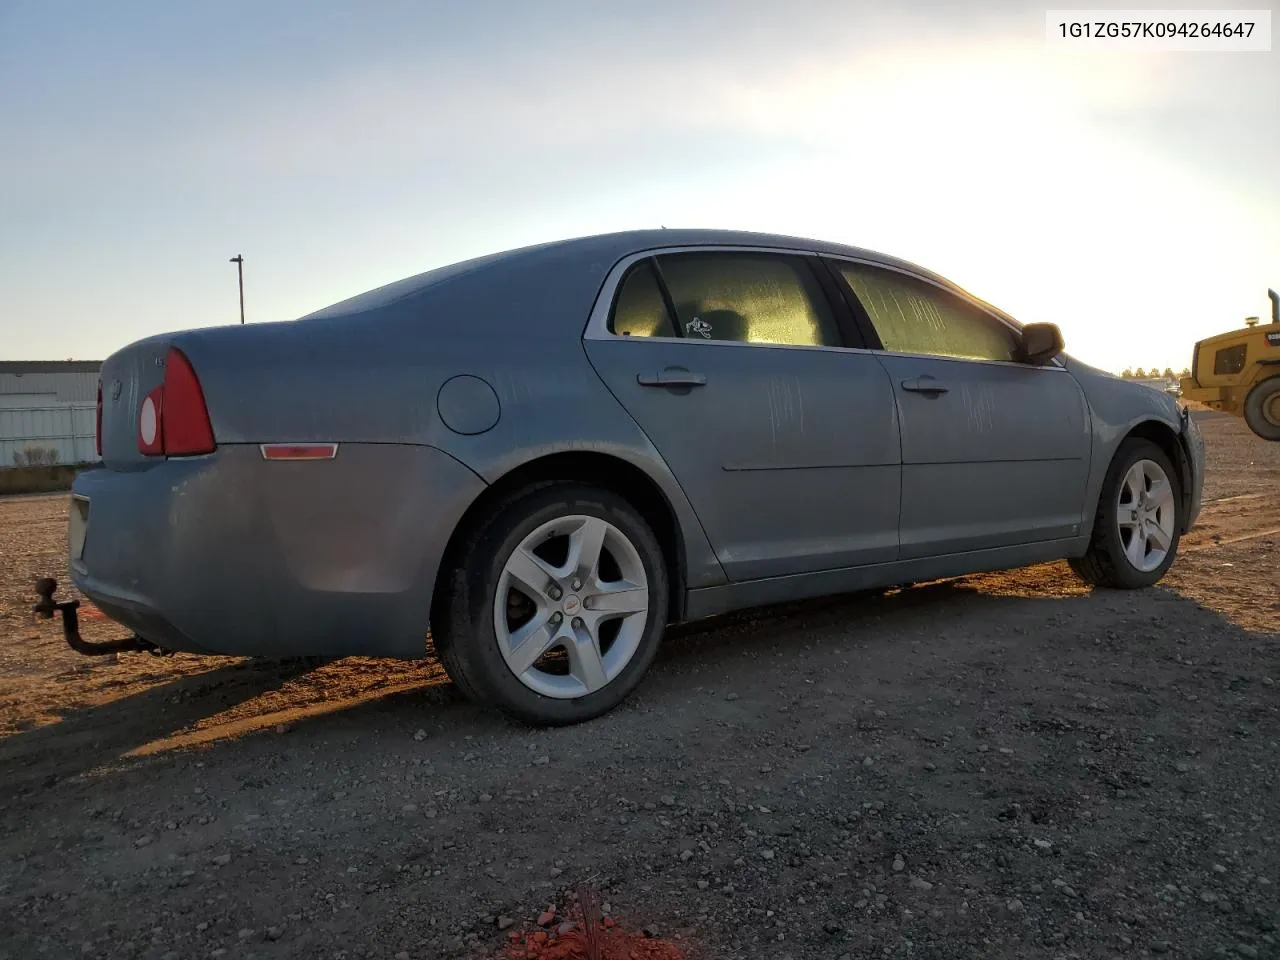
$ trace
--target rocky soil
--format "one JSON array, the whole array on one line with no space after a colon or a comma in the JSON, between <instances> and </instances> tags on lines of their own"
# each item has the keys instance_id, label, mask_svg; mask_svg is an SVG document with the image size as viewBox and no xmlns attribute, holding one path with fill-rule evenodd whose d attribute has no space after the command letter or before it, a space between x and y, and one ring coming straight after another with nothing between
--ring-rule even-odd
<instances>
[{"instance_id":1,"label":"rocky soil","mask_svg":"<svg viewBox=\"0 0 1280 960\"><path fill-rule=\"evenodd\" d=\"M681 944L689 958L1280 957L1280 563L1280 445L1258 441L1234 418L1205 416L1210 459L1205 512L1163 585L1137 593L1086 590L1061 563L759 613L673 632L648 680L623 708L593 723L554 732L522 729L461 701L433 662L269 662L132 655L95 662L68 651L55 626L30 620L32 578L65 568L65 496L0 500L0 958L376 958L493 957L582 882L591 885L617 923ZM119 635L113 623L89 620L89 635Z\"/></svg>"}]
</instances>

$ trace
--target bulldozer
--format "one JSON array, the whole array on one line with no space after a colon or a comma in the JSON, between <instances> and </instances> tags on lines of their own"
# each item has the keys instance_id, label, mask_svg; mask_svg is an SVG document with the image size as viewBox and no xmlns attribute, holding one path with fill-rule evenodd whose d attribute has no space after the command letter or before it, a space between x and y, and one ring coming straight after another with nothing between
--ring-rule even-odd
<instances>
[{"instance_id":1,"label":"bulldozer","mask_svg":"<svg viewBox=\"0 0 1280 960\"><path fill-rule=\"evenodd\" d=\"M1247 317L1244 327L1199 341L1195 344L1190 377L1180 379L1180 394L1183 399L1197 401L1211 408L1243 417L1250 430L1265 440L1280 441L1280 294L1269 288L1268 295L1271 301L1271 324L1260 325L1257 317Z\"/></svg>"}]
</instances>

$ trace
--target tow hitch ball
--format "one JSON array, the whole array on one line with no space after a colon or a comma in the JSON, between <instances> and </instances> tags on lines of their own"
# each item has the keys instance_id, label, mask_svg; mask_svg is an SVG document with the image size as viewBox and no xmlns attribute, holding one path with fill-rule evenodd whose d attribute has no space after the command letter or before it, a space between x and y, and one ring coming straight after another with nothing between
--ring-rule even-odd
<instances>
[{"instance_id":1,"label":"tow hitch ball","mask_svg":"<svg viewBox=\"0 0 1280 960\"><path fill-rule=\"evenodd\" d=\"M56 612L61 612L64 638L72 649L84 655L102 655L121 652L146 651L159 656L168 652L137 636L105 641L87 641L80 636L78 625L78 609L81 603L77 600L54 602L53 595L57 589L57 582L52 578L44 578L37 581L35 589L40 599L32 608L36 616L43 619L52 619Z\"/></svg>"}]
</instances>

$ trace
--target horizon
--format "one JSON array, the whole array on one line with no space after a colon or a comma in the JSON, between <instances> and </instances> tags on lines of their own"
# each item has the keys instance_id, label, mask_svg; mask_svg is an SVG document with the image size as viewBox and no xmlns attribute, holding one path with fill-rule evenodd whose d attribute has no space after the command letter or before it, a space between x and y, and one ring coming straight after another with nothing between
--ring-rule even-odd
<instances>
[{"instance_id":1,"label":"horizon","mask_svg":"<svg viewBox=\"0 0 1280 960\"><path fill-rule=\"evenodd\" d=\"M291 320L363 291L449 263L517 246L625 229L708 227L786 234L865 247L921 264L1024 322L1057 322L1072 356L1102 369L1188 367L1194 341L1270 317L1266 289L1280 287L1280 122L1280 57L1275 53L1080 53L1045 47L1044 7L1002 0L959 11L936 0L912 0L890 13L829 3L655 2L639 10L554 0L536 9L498 2L458 9L387 2L356 10L329 0L256 5L233 0L214 10L142 0L108 10L84 3L10 3L0 10L0 84L24 94L4 100L0 123L14 146L0 153L0 286L7 292L0 360L104 356L145 335L240 321L234 255L244 255L246 321Z\"/></svg>"}]
</instances>

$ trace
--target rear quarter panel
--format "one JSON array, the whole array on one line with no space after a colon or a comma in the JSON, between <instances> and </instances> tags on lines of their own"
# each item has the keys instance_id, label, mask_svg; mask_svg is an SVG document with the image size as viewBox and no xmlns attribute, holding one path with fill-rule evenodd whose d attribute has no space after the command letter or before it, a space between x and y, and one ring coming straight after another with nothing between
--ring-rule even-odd
<instances>
[{"instance_id":1,"label":"rear quarter panel","mask_svg":"<svg viewBox=\"0 0 1280 960\"><path fill-rule=\"evenodd\" d=\"M281 323L189 331L173 339L189 356L204 388L218 443L319 442L428 445L448 453L489 483L537 458L570 450L608 454L638 467L655 482L673 509L682 534L689 586L704 586L724 582L723 574L696 516L674 476L642 431L606 388L587 361L581 338L592 303L616 257L598 258L553 248L508 261L497 261L371 311ZM495 392L499 408L496 424L481 433L463 434L450 429L438 414L441 386L458 375L480 378Z\"/></svg>"},{"instance_id":2,"label":"rear quarter panel","mask_svg":"<svg viewBox=\"0 0 1280 960\"><path fill-rule=\"evenodd\" d=\"M102 605L127 612L118 618L140 632L148 628L147 615L132 623L127 610L158 612L173 628L147 638L173 649L236 655L375 655L413 658L424 656L433 582L451 523L484 487L474 473L445 453L422 445L351 444L334 461L265 463L256 447L233 443L208 456L163 461L125 476L110 469L84 472L76 479L75 492L90 499L90 519L82 563L71 565L78 587Z\"/></svg>"}]
</instances>

